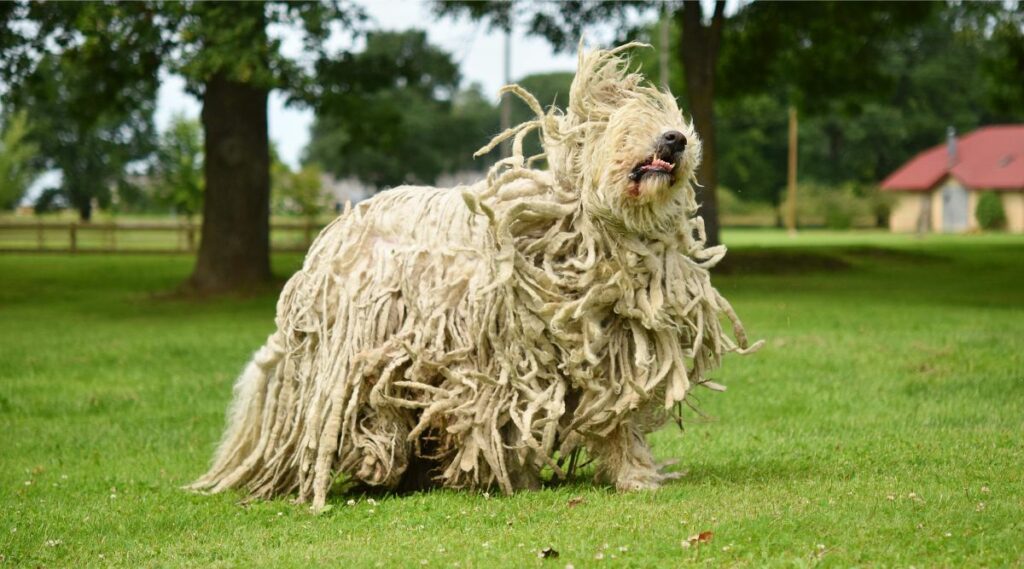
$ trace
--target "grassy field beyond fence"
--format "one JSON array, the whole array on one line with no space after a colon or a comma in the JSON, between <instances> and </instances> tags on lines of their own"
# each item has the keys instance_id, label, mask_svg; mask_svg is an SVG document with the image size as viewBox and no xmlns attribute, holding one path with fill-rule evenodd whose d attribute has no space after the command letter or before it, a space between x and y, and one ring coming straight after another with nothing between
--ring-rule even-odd
<instances>
[{"instance_id":1,"label":"grassy field beyond fence","mask_svg":"<svg viewBox=\"0 0 1024 569\"><path fill-rule=\"evenodd\" d=\"M198 249L201 236L201 222L161 220L133 221L115 220L84 223L76 220L50 221L26 219L6 220L0 219L0 253L22 252L49 253L141 253L146 254L193 253ZM270 223L270 244L274 252L303 252L327 222L317 220L275 221Z\"/></svg>"},{"instance_id":2,"label":"grassy field beyond fence","mask_svg":"<svg viewBox=\"0 0 1024 569\"><path fill-rule=\"evenodd\" d=\"M165 297L193 268L186 256L89 256L8 254L0 260L0 566L402 567L799 566L1021 566L1024 558L1024 237L1006 235L907 237L878 233L802 232L796 239L775 231L727 231L730 255L714 280L743 317L750 336L768 341L763 351L749 357L730 357L714 379L730 387L726 393L699 392L704 418L692 416L683 433L670 426L652 437L658 459L678 458L682 478L653 493L617 494L584 478L511 497L448 490L401 496L334 495L330 511L317 517L287 499L239 505L239 495L197 496L178 488L202 472L218 437L234 377L273 328L274 295L199 302ZM284 277L299 267L301 255L276 255L275 270ZM557 559L537 556L547 546L559 552Z\"/></svg>"}]
</instances>

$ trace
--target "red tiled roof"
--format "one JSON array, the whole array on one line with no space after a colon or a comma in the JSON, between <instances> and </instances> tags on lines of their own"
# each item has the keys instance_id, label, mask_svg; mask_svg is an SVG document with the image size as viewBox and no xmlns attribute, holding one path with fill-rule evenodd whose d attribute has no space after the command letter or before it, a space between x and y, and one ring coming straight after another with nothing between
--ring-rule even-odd
<instances>
[{"instance_id":1,"label":"red tiled roof","mask_svg":"<svg viewBox=\"0 0 1024 569\"><path fill-rule=\"evenodd\" d=\"M953 168L949 167L946 144L938 145L919 154L885 179L880 186L886 190L928 190L932 188L947 176L951 175L969 189L1024 190L1024 125L997 125L978 129L958 139L956 147L957 156Z\"/></svg>"}]
</instances>

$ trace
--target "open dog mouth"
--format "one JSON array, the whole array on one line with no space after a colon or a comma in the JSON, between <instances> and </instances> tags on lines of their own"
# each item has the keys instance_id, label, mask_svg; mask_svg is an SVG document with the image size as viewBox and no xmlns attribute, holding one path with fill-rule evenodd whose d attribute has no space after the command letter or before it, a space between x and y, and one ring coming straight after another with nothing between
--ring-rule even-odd
<instances>
[{"instance_id":1,"label":"open dog mouth","mask_svg":"<svg viewBox=\"0 0 1024 569\"><path fill-rule=\"evenodd\" d=\"M653 153L633 167L628 176L630 183L627 188L630 196L639 196L641 183L645 179L649 177L665 177L668 186L673 186L676 181L676 164L681 160L687 141L683 133L675 130L671 130L664 133L657 139Z\"/></svg>"},{"instance_id":2,"label":"open dog mouth","mask_svg":"<svg viewBox=\"0 0 1024 569\"><path fill-rule=\"evenodd\" d=\"M631 181L638 182L648 175L665 175L672 177L674 172L675 164L658 156L653 155L636 165L628 176Z\"/></svg>"},{"instance_id":3,"label":"open dog mouth","mask_svg":"<svg viewBox=\"0 0 1024 569\"><path fill-rule=\"evenodd\" d=\"M675 165L680 156L660 156L657 152L639 163L633 168L628 176L630 182L627 189L628 195L635 198L639 196L641 191L640 186L644 179L652 177L664 177L667 181L667 185L671 186L675 184ZM669 160L670 157L675 160Z\"/></svg>"}]
</instances>

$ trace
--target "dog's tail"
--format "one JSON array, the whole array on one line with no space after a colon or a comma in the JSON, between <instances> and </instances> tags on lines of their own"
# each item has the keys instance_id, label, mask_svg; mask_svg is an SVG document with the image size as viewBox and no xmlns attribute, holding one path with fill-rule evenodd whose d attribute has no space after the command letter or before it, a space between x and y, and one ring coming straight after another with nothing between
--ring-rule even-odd
<instances>
[{"instance_id":1,"label":"dog's tail","mask_svg":"<svg viewBox=\"0 0 1024 569\"><path fill-rule=\"evenodd\" d=\"M227 429L214 455L212 467L202 476L184 488L214 493L241 486L251 481L258 472L263 453L262 446L266 444L263 421L269 383L284 353L283 348L274 333L263 347L258 350L235 383L233 399L227 414Z\"/></svg>"}]
</instances>

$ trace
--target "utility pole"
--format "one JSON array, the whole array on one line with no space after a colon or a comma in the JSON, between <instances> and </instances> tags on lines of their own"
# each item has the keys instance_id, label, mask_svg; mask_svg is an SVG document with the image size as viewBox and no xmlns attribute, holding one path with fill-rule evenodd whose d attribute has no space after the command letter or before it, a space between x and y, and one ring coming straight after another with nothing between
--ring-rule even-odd
<instances>
[{"instance_id":1,"label":"utility pole","mask_svg":"<svg viewBox=\"0 0 1024 569\"><path fill-rule=\"evenodd\" d=\"M798 137L797 110L792 104L789 108L789 143L786 216L785 222L789 234L795 236L797 228L797 149Z\"/></svg>"},{"instance_id":2,"label":"utility pole","mask_svg":"<svg viewBox=\"0 0 1024 569\"><path fill-rule=\"evenodd\" d=\"M505 32L504 49L504 82L506 85L511 84L511 40L513 24L510 16ZM501 103L500 125L502 133L511 127L511 93L504 93ZM505 140L501 146L501 151L502 157L509 157L512 153L512 140Z\"/></svg>"},{"instance_id":3,"label":"utility pole","mask_svg":"<svg viewBox=\"0 0 1024 569\"><path fill-rule=\"evenodd\" d=\"M660 17L659 44L659 78L662 90L669 91L669 26L670 18L664 3L661 9Z\"/></svg>"}]
</instances>

